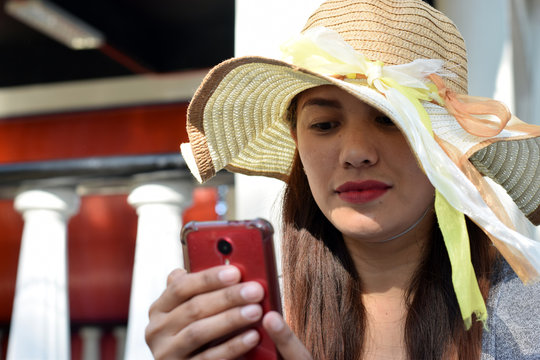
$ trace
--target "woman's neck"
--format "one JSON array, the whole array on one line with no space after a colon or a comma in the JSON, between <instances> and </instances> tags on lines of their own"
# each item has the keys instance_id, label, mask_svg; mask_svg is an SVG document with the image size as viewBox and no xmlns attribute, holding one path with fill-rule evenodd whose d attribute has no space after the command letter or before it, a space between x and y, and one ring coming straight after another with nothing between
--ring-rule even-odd
<instances>
[{"instance_id":1,"label":"woman's neck","mask_svg":"<svg viewBox=\"0 0 540 360\"><path fill-rule=\"evenodd\" d=\"M430 239L434 222L434 214L430 211L417 225L402 235L385 242L368 242L344 238L345 243L352 258L362 283L362 301L366 316L366 326L364 336L364 351L363 358L367 360L378 359L406 359L407 355L404 340L404 332L407 313L406 298L412 277L417 270L423 258L425 246Z\"/></svg>"},{"instance_id":2,"label":"woman's neck","mask_svg":"<svg viewBox=\"0 0 540 360\"><path fill-rule=\"evenodd\" d=\"M346 238L344 240L360 277L364 294L381 294L391 290L397 290L406 291L413 275L422 260L425 247L430 238L435 215L431 212L412 229L401 236L385 242L368 242Z\"/></svg>"}]
</instances>

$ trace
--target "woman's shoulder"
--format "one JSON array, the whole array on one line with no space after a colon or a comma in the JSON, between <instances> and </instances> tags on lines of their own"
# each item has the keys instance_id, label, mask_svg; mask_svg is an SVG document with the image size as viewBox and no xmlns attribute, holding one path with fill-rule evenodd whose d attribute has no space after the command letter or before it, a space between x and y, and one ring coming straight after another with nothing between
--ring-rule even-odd
<instances>
[{"instance_id":1,"label":"woman's shoulder","mask_svg":"<svg viewBox=\"0 0 540 360\"><path fill-rule=\"evenodd\" d=\"M497 262L487 303L489 317L487 325L488 329L484 331L483 337L482 360L495 359L540 359L540 282L532 284L524 285L504 259Z\"/></svg>"}]
</instances>

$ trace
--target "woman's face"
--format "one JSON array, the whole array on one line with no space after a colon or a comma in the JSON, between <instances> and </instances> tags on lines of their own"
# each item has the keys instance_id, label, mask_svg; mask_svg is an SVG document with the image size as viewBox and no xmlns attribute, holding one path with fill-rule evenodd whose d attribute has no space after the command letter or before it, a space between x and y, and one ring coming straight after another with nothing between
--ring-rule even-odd
<instances>
[{"instance_id":1,"label":"woman's face","mask_svg":"<svg viewBox=\"0 0 540 360\"><path fill-rule=\"evenodd\" d=\"M299 96L297 104L297 121L295 137L300 157L314 198L321 210L334 226L347 238L375 242L383 241L403 232L418 220L432 204L434 199L434 188L418 166L417 162L400 130L382 113L335 86L327 85L307 90Z\"/></svg>"}]
</instances>

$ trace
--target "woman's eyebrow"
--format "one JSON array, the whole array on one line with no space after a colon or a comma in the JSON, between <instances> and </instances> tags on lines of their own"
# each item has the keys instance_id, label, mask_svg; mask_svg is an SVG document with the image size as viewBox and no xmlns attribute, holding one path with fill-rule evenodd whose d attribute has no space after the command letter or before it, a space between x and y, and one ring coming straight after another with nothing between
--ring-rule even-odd
<instances>
[{"instance_id":1,"label":"woman's eyebrow","mask_svg":"<svg viewBox=\"0 0 540 360\"><path fill-rule=\"evenodd\" d=\"M343 108L342 107L341 103L338 101L325 98L310 98L303 103L301 109L303 109L308 106L318 106L329 107L339 109Z\"/></svg>"}]
</instances>

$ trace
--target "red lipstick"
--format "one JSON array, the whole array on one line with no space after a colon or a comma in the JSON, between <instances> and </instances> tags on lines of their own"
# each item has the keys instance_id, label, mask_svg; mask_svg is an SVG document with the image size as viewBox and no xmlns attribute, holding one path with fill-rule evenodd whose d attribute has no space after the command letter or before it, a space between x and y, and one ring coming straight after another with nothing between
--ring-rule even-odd
<instances>
[{"instance_id":1,"label":"red lipstick","mask_svg":"<svg viewBox=\"0 0 540 360\"><path fill-rule=\"evenodd\" d=\"M385 194L391 186L382 182L374 180L366 180L368 181L354 182L347 182L339 186L336 190L336 192L341 199L347 202L357 204L367 203L376 199Z\"/></svg>"}]
</instances>

